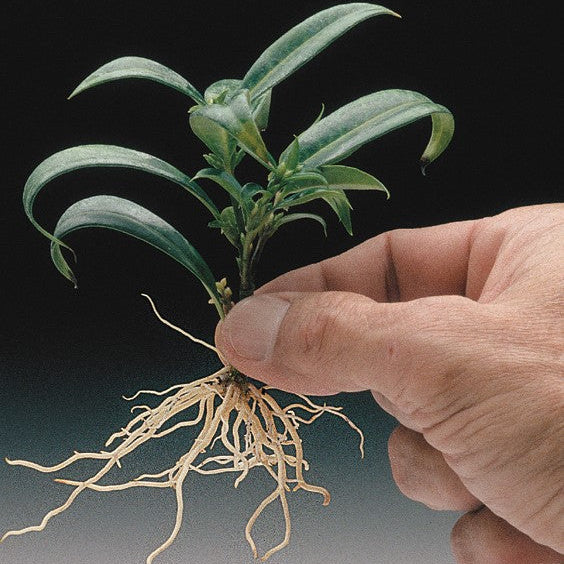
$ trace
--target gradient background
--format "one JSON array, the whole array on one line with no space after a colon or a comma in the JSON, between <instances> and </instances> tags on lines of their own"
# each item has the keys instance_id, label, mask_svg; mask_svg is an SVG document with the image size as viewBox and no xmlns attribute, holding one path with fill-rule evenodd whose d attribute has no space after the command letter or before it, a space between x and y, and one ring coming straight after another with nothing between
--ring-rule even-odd
<instances>
[{"instance_id":1,"label":"gradient background","mask_svg":"<svg viewBox=\"0 0 564 564\"><path fill-rule=\"evenodd\" d=\"M54 464L75 450L100 450L106 437L127 422L129 405L119 397L147 387L159 389L204 375L216 366L211 356L157 322L140 293L151 293L166 317L208 340L212 339L215 315L199 285L171 260L134 240L103 230L81 231L68 239L79 255L77 292L51 267L47 243L25 219L20 202L22 185L34 166L55 151L80 143L112 143L153 153L191 174L203 166L200 144L187 133L187 101L182 95L146 81L125 81L94 89L67 103L66 96L88 73L117 56L136 55L152 58L178 71L200 89L220 78L242 76L264 47L292 26L331 2L231 1L222 12L214 2L4 2L1 21L4 53L2 229L3 335L1 340L0 405L0 455ZM561 69L555 14L530 8L530 2L413 2L397 0L386 5L404 15L402 21L384 17L365 22L274 90L271 124L265 136L275 153L315 119L323 101L328 111L374 90L397 87L421 91L454 111L458 126L452 145L422 178L416 163L430 132L428 120L412 125L362 149L347 161L377 175L391 189L392 197L387 203L380 194L351 194L355 235L350 239L331 217L326 241L317 225L295 224L272 241L263 263L262 282L287 270L340 252L375 234L396 227L415 227L494 214L513 206L556 201L561 170L558 122L561 101L553 81ZM317 496L303 492L289 497L294 525L291 546L271 559L272 564L450 563L448 534L457 514L435 512L402 497L392 481L386 451L387 438L395 423L365 394L331 397L366 431L366 459L358 459L357 437L341 420L326 418L302 430L312 482L326 485L333 495L330 506L323 509ZM42 533L9 539L0 549L1 564L139 563L169 534L175 510L172 491L134 490L111 494L86 493ZM179 539L158 559L159 564L251 562L250 552L242 534L246 520L273 485L259 469L234 491L231 477L194 477L186 482L186 517ZM166 218L189 237L218 275L233 278L235 272L229 250L217 233L207 233L199 204L175 186L139 173L115 170L87 170L56 180L36 201L38 220L50 229L62 211L76 199L102 192L131 198ZM35 524L70 491L35 471L0 464L0 531ZM145 471L176 460L189 436L180 434L167 443L160 442L125 464L124 473ZM254 534L262 552L278 540L282 532L278 506L258 522ZM98 466L85 464L65 475L76 477ZM250 175L257 171L252 165L242 170Z\"/></svg>"}]
</instances>

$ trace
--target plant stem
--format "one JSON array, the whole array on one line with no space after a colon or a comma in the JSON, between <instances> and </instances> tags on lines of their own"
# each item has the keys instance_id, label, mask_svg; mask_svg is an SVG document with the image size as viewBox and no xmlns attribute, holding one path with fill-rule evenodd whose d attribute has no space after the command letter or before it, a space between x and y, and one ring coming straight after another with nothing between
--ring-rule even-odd
<instances>
[{"instance_id":1,"label":"plant stem","mask_svg":"<svg viewBox=\"0 0 564 564\"><path fill-rule=\"evenodd\" d=\"M243 242L239 265L240 276L239 295L239 301L253 294L255 288L253 254L253 249L255 242L254 237L247 236Z\"/></svg>"},{"instance_id":2,"label":"plant stem","mask_svg":"<svg viewBox=\"0 0 564 564\"><path fill-rule=\"evenodd\" d=\"M250 296L254 293L255 287L254 281L254 277L249 264L246 264L241 273L240 285L239 290L239 301L245 298Z\"/></svg>"}]
</instances>

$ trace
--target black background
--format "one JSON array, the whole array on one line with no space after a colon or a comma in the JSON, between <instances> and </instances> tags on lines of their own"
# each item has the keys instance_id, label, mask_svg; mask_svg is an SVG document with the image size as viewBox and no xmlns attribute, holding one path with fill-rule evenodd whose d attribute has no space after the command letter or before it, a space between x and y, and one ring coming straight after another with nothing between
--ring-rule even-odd
<instances>
[{"instance_id":1,"label":"black background","mask_svg":"<svg viewBox=\"0 0 564 564\"><path fill-rule=\"evenodd\" d=\"M263 49L293 25L331 3L295 1L180 2L100 1L84 2L4 2L2 9L3 82L2 93L3 125L1 215L3 336L0 342L0 436L18 456L36 458L35 444L64 451L77 448L68 428L83 429L85 440L103 437L101 415L122 408L120 394L144 387L163 388L193 375L189 361L202 353L155 320L140 292L150 293L168 318L204 338L212 339L216 315L199 283L174 262L145 244L106 230L83 230L68 238L78 255L78 291L59 275L50 262L48 241L33 228L22 211L21 194L26 178L37 164L54 152L77 144L102 143L121 145L154 154L190 174L205 166L200 143L189 133L187 113L190 102L179 93L148 81L128 80L100 86L67 102L66 97L87 74L114 58L132 54L157 60L182 74L200 90L221 78L242 77ZM379 177L393 193L388 201L379 193L352 193L354 237L349 237L326 209L330 230L326 240L317 224L294 223L270 242L262 264L261 283L287 270L341 252L378 233L398 227L415 227L492 215L515 206L561 200L561 91L556 84L562 69L560 37L556 15L527 1L457 2L395 0L386 6L402 14L403 20L383 16L362 23L274 90L270 127L265 137L274 155L316 118L323 102L329 112L359 96L388 87L417 90L449 108L455 114L456 130L452 144L422 177L417 162L430 133L430 120L423 120L366 146L346 161ZM172 223L200 250L218 277L236 275L231 247L215 232L208 231L205 208L175 185L133 171L101 170L79 171L53 181L36 200L38 221L50 230L66 207L82 197L103 193L116 194L139 202ZM241 167L246 180L257 180L258 166ZM211 197L219 197L219 189L209 185Z\"/></svg>"}]
</instances>

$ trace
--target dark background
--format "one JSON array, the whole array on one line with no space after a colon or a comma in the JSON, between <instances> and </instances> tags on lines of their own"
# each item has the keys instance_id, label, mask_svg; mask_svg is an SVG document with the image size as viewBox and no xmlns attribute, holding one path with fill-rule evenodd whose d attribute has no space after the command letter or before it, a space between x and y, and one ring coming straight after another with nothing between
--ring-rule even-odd
<instances>
[{"instance_id":1,"label":"dark background","mask_svg":"<svg viewBox=\"0 0 564 564\"><path fill-rule=\"evenodd\" d=\"M38 442L55 458L77 447L77 436L94 442L114 427L100 423L100 414L123 408L119 395L143 387L161 387L205 373L201 352L155 321L140 293L151 293L167 318L208 339L212 339L215 313L199 284L165 256L127 237L104 230L84 230L68 238L78 255L79 290L74 290L51 266L48 241L35 231L22 212L21 193L27 176L39 162L56 151L76 144L103 143L122 145L154 154L191 175L204 165L200 142L189 134L187 113L190 102L179 93L148 81L123 81L97 87L68 102L66 97L88 73L118 56L137 55L157 60L182 74L200 90L221 78L242 77L261 51L286 30L331 2L243 1L226 3L102 1L86 2L5 2L2 9L3 79L2 95L3 127L1 214L3 336L1 340L0 449L37 459ZM420 2L396 0L385 5L402 14L403 20L383 16L362 23L274 90L270 127L265 137L275 154L315 119L323 102L329 112L359 96L385 88L417 89L455 114L456 132L450 148L421 176L417 161L429 137L430 121L425 119L362 148L346 162L376 174L393 193L389 202L379 193L352 193L354 235L351 239L326 210L330 231L326 240L317 225L294 223L270 242L262 265L261 282L287 270L340 252L378 233L397 227L415 227L494 214L515 206L561 200L561 92L555 83L562 67L556 15L525 2ZM139 202L174 224L200 250L218 277L235 275L231 246L205 227L208 220L200 204L176 186L130 170L88 170L57 179L37 199L35 209L39 222L51 230L62 211L77 199L99 193L116 194ZM382 427L381 448L393 423L381 413ZM0 483L7 492L15 474L0 475ZM250 181L259 168L242 168ZM20 501L14 498L11 513L21 511ZM11 523L21 527L21 515ZM210 185L212 197L219 191Z\"/></svg>"}]
</instances>

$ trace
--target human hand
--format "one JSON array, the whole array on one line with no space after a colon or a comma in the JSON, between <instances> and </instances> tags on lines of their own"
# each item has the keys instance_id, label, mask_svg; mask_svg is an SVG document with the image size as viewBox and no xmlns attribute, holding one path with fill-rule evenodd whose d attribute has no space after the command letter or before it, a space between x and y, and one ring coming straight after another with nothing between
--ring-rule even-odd
<instances>
[{"instance_id":1,"label":"human hand","mask_svg":"<svg viewBox=\"0 0 564 564\"><path fill-rule=\"evenodd\" d=\"M494 217L413 230L397 230L375 237L339 256L291 272L272 281L235 306L216 330L216 342L226 359L243 373L284 390L315 395L370 389L379 404L402 424L390 436L389 451L393 477L404 494L433 508L468 511L453 528L452 548L458 563L562 564L564 549L564 513L562 447L564 443L564 324L564 206L553 204L511 210Z\"/></svg>"}]
</instances>

